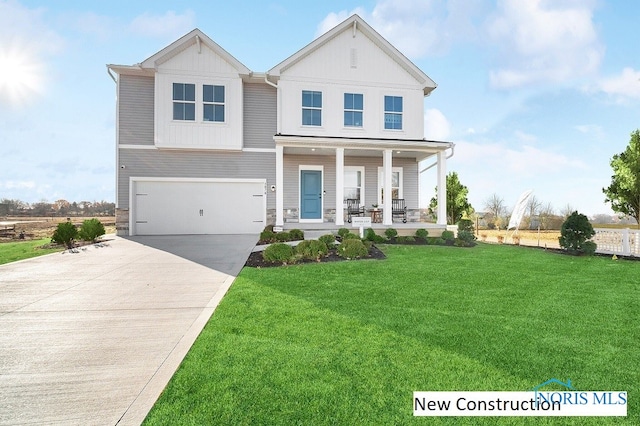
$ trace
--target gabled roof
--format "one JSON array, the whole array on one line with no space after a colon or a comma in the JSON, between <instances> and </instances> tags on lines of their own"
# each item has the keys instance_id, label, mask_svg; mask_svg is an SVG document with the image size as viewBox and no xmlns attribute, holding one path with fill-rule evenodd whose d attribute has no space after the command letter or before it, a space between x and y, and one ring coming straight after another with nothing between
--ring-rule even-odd
<instances>
[{"instance_id":1,"label":"gabled roof","mask_svg":"<svg viewBox=\"0 0 640 426\"><path fill-rule=\"evenodd\" d=\"M172 58L189 47L195 44L203 44L209 48L219 56L234 67L240 75L250 75L251 71L244 65L200 30L196 28L190 32L142 62L139 66L142 68L156 68L163 63Z\"/></svg>"},{"instance_id":2,"label":"gabled roof","mask_svg":"<svg viewBox=\"0 0 640 426\"><path fill-rule=\"evenodd\" d=\"M291 56L268 71L268 74L275 77L279 77L285 71L333 39L344 31L354 31L359 30L365 35L392 59L396 62L415 79L422 84L425 96L437 87L436 83L430 78L397 49L378 33L358 15L354 14L346 20L321 36Z\"/></svg>"}]
</instances>

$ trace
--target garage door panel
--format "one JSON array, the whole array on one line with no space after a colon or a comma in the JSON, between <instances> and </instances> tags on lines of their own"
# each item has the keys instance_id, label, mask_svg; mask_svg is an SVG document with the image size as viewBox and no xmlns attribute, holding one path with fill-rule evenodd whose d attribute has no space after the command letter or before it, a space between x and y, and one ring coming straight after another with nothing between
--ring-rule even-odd
<instances>
[{"instance_id":1,"label":"garage door panel","mask_svg":"<svg viewBox=\"0 0 640 426\"><path fill-rule=\"evenodd\" d=\"M133 205L134 233L140 235L257 233L264 228L265 211L266 207L264 190L266 182L227 181L219 182L197 181L167 181L141 180L134 183L134 201Z\"/></svg>"}]
</instances>

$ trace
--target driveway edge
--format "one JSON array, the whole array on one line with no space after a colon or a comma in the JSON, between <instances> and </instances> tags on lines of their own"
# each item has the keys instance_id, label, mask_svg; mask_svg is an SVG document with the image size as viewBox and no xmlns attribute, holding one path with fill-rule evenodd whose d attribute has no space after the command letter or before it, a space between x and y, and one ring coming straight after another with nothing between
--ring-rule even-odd
<instances>
[{"instance_id":1,"label":"driveway edge","mask_svg":"<svg viewBox=\"0 0 640 426\"><path fill-rule=\"evenodd\" d=\"M229 275L208 303L196 320L192 324L152 377L116 424L117 426L134 425L140 425L144 420L186 355L205 326L224 296L230 288L236 277Z\"/></svg>"}]
</instances>

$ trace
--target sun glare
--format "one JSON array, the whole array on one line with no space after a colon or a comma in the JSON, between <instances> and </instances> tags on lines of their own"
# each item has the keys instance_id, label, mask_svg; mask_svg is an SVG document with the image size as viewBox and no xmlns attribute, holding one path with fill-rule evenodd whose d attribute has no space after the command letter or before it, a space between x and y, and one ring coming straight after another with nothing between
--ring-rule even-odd
<instances>
[{"instance_id":1,"label":"sun glare","mask_svg":"<svg viewBox=\"0 0 640 426\"><path fill-rule=\"evenodd\" d=\"M32 100L33 95L41 91L42 77L41 68L34 58L30 57L28 52L15 49L8 50L0 49L0 102L15 105L25 104Z\"/></svg>"}]
</instances>

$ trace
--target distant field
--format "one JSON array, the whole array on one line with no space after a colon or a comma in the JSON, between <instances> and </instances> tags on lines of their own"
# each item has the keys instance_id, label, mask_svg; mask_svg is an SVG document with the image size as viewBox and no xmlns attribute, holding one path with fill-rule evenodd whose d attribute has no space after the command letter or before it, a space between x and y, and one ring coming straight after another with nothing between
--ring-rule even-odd
<instances>
[{"instance_id":1,"label":"distant field","mask_svg":"<svg viewBox=\"0 0 640 426\"><path fill-rule=\"evenodd\" d=\"M15 225L15 231L12 235L8 233L7 238L0 238L0 242L6 242L17 241L12 237L17 237L21 231L25 233L27 239L37 239L51 237L58 224L58 223L67 221L67 217L0 217L1 229L11 225L3 225L6 223L17 222ZM106 233L115 233L115 216L109 216L107 217L96 217L104 224ZM93 218L91 217L70 217L71 221L79 227L84 220Z\"/></svg>"}]
</instances>

